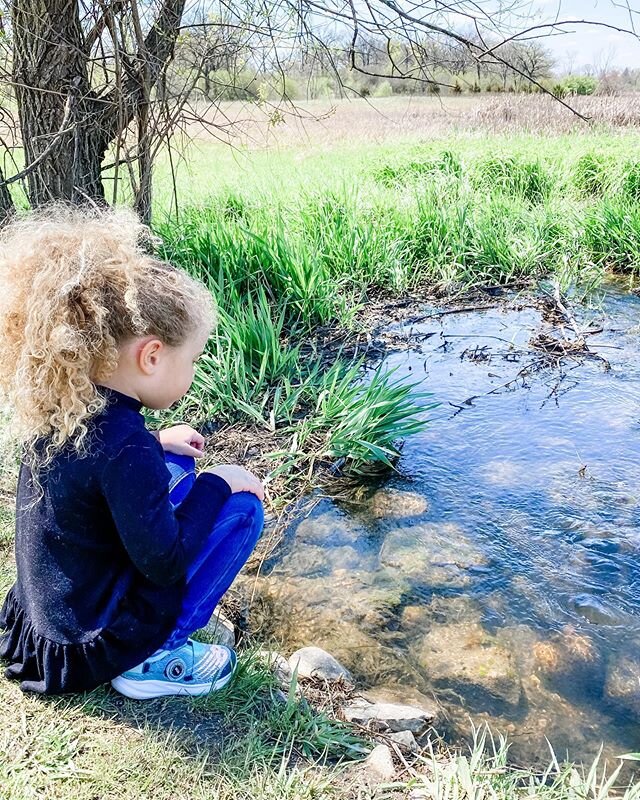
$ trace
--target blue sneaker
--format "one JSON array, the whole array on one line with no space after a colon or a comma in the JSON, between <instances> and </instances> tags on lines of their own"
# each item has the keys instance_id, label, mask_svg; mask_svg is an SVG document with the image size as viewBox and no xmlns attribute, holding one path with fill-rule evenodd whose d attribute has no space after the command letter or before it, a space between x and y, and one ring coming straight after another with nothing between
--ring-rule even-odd
<instances>
[{"instance_id":1,"label":"blue sneaker","mask_svg":"<svg viewBox=\"0 0 640 800\"><path fill-rule=\"evenodd\" d=\"M231 680L238 660L234 651L225 646L205 644L189 639L184 645L171 651L159 650L139 665L123 673L111 681L111 685L120 693L132 699L147 699L170 695L182 695L201 696L222 688Z\"/></svg>"}]
</instances>

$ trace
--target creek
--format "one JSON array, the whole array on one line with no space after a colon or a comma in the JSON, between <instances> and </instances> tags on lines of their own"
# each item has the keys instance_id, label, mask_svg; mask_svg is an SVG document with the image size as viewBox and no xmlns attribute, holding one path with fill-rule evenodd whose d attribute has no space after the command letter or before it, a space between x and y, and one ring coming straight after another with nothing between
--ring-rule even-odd
<instances>
[{"instance_id":1,"label":"creek","mask_svg":"<svg viewBox=\"0 0 640 800\"><path fill-rule=\"evenodd\" d=\"M468 739L471 724L486 722L512 739L511 757L532 764L549 761L548 739L558 756L585 761L596 755L602 742L608 757L640 749L640 299L612 283L595 306L578 308L579 325L603 328L587 340L591 351L601 357L567 357L555 362L529 344L545 324L539 308L513 299L488 309L438 315L443 309L422 307L423 321L393 325L388 331L414 344L387 355L386 365L430 393L439 406L428 411L429 428L406 441L397 470L382 484L363 487L346 501L319 496L312 512L291 526L282 545L256 582L253 618L287 652L310 643L326 648L344 663L363 686L384 688L405 700L435 699L440 707L440 729L453 741Z\"/></svg>"}]
</instances>

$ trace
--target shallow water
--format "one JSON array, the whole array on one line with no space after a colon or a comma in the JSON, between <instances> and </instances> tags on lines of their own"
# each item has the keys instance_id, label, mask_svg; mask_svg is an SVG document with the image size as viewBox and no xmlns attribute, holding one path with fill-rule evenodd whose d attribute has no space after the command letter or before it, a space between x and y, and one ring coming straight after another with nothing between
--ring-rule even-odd
<instances>
[{"instance_id":1,"label":"shallow water","mask_svg":"<svg viewBox=\"0 0 640 800\"><path fill-rule=\"evenodd\" d=\"M607 756L640 750L640 307L640 299L611 286L597 310L582 310L579 318L605 327L589 341L592 350L608 359L608 370L600 359L567 360L559 367L544 366L540 355L527 344L542 322L538 310L509 308L451 314L412 325L411 333L425 335L415 348L389 355L387 363L431 393L440 405L427 413L432 422L427 431L406 441L397 476L346 504L322 498L310 515L293 526L282 549L257 582L256 618L289 649L307 644L323 645L341 659L364 685L394 687L404 699L435 698L441 707L441 729L454 739L467 735L471 724L486 720L513 739L512 757L532 763L548 757L547 737L559 755L588 760L604 741ZM399 325L397 333L410 333L408 325Z\"/></svg>"}]
</instances>

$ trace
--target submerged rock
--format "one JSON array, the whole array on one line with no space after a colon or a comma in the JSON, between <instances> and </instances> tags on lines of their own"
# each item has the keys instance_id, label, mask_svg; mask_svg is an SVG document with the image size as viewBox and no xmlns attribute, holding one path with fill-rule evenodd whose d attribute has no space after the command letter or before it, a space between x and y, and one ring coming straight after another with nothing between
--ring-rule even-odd
<instances>
[{"instance_id":1,"label":"submerged rock","mask_svg":"<svg viewBox=\"0 0 640 800\"><path fill-rule=\"evenodd\" d=\"M640 647L636 645L634 649L629 649L618 655L611 658L607 667L604 691L605 699L613 705L635 719L640 721Z\"/></svg>"},{"instance_id":2,"label":"submerged rock","mask_svg":"<svg viewBox=\"0 0 640 800\"><path fill-rule=\"evenodd\" d=\"M346 720L366 726L373 723L374 728L381 730L389 730L393 732L408 731L419 736L432 726L436 718L435 709L394 703L372 703L363 698L361 698L344 707L343 712Z\"/></svg>"},{"instance_id":3,"label":"submerged rock","mask_svg":"<svg viewBox=\"0 0 640 800\"><path fill-rule=\"evenodd\" d=\"M543 677L547 686L569 698L579 698L601 692L604 678L602 658L592 639L588 636L578 632L570 626L566 626L561 632L551 634L547 639L536 642L532 648L535 673Z\"/></svg>"},{"instance_id":4,"label":"submerged rock","mask_svg":"<svg viewBox=\"0 0 640 800\"><path fill-rule=\"evenodd\" d=\"M625 621L624 615L620 611L604 601L593 595L587 594L580 594L573 598L572 604L576 611L589 622L596 625L622 625Z\"/></svg>"},{"instance_id":5,"label":"submerged rock","mask_svg":"<svg viewBox=\"0 0 640 800\"><path fill-rule=\"evenodd\" d=\"M487 565L486 557L472 540L466 536L460 527L451 523L421 523L409 527L397 528L390 531L386 537L380 553L380 564L401 575L419 581L422 585L431 587L442 586L461 588L466 587L475 579L469 570Z\"/></svg>"},{"instance_id":6,"label":"submerged rock","mask_svg":"<svg viewBox=\"0 0 640 800\"><path fill-rule=\"evenodd\" d=\"M431 620L429 610L423 605L412 604L404 607L402 611L401 620L403 627L412 629L415 628L419 630L423 630Z\"/></svg>"},{"instance_id":7,"label":"submerged rock","mask_svg":"<svg viewBox=\"0 0 640 800\"><path fill-rule=\"evenodd\" d=\"M357 543L362 537L366 537L366 528L327 501L319 504L318 509L322 509L300 520L295 529L295 539L301 542L323 546L321 547L352 545Z\"/></svg>"},{"instance_id":8,"label":"submerged rock","mask_svg":"<svg viewBox=\"0 0 640 800\"><path fill-rule=\"evenodd\" d=\"M393 517L393 518L413 516L425 513L430 508L427 499L423 496L414 492L402 491L394 489L380 489L375 493L371 499L371 511L374 517L379 518Z\"/></svg>"},{"instance_id":9,"label":"submerged rock","mask_svg":"<svg viewBox=\"0 0 640 800\"><path fill-rule=\"evenodd\" d=\"M341 678L352 680L350 672L336 659L329 653L321 648L312 646L299 649L290 656L288 664L292 671L296 669L299 677L316 678L327 680L337 680Z\"/></svg>"},{"instance_id":10,"label":"submerged rock","mask_svg":"<svg viewBox=\"0 0 640 800\"><path fill-rule=\"evenodd\" d=\"M326 579L337 570L355 570L367 566L367 558L350 545L332 546L321 546L303 543L297 543L294 549L283 561L283 567L289 575L293 575L297 577L322 577ZM369 561L371 566L373 562L370 556Z\"/></svg>"},{"instance_id":11,"label":"submerged rock","mask_svg":"<svg viewBox=\"0 0 640 800\"><path fill-rule=\"evenodd\" d=\"M453 689L463 695L470 708L508 714L519 704L522 688L521 683L512 654L502 646L477 623L458 624L434 626L423 640L420 655L420 661L436 686Z\"/></svg>"}]
</instances>

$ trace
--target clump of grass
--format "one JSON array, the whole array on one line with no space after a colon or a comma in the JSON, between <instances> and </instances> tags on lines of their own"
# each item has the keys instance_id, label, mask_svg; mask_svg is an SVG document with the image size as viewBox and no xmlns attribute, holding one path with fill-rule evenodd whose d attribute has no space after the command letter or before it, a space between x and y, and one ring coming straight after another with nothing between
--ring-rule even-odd
<instances>
[{"instance_id":1,"label":"clump of grass","mask_svg":"<svg viewBox=\"0 0 640 800\"><path fill-rule=\"evenodd\" d=\"M285 311L271 307L262 288L242 300L236 293L230 292L227 303L219 308L219 327L216 335L198 364L193 385L179 413L184 413L188 407L194 416L201 420L216 418L232 423L243 418L267 425L272 432L283 423L292 424L302 388L312 375L317 364L302 357L299 344L292 343L284 330Z\"/></svg>"},{"instance_id":2,"label":"clump of grass","mask_svg":"<svg viewBox=\"0 0 640 800\"><path fill-rule=\"evenodd\" d=\"M224 689L193 701L195 708L220 715L231 729L238 731L238 739L223 747L223 756L227 764L240 754L243 759L247 744L247 732L251 737L251 748L254 753L259 752L263 759L290 757L295 754L310 761L323 762L359 758L368 751L365 742L348 726L313 709L297 690L297 675L295 671L285 696L280 690L273 675L256 649L242 653L234 680Z\"/></svg>"},{"instance_id":3,"label":"clump of grass","mask_svg":"<svg viewBox=\"0 0 640 800\"><path fill-rule=\"evenodd\" d=\"M334 463L347 473L360 474L380 466L391 467L400 454L396 442L424 428L426 424L425 413L433 406L423 403L430 395L414 392L415 387L392 377L380 367L363 381L362 376L363 361L359 360L349 363L338 359L328 371L317 374L317 383L313 386L314 404L307 416L289 430L291 436L287 448L272 454L282 462L274 471L274 475L305 470L309 478L317 461Z\"/></svg>"},{"instance_id":4,"label":"clump of grass","mask_svg":"<svg viewBox=\"0 0 640 800\"><path fill-rule=\"evenodd\" d=\"M423 429L426 420L417 418L433 405L425 407L422 401L431 396L426 393L415 393L416 384L411 385L399 379L392 380L393 373L377 369L368 380L362 383L357 380L357 372L362 366L357 362L346 368L338 362L338 368L333 368L324 376L323 387L318 397L316 411L326 433L326 453L334 459L352 461L358 466L373 462L381 462L389 467L400 453L393 443Z\"/></svg>"},{"instance_id":5,"label":"clump of grass","mask_svg":"<svg viewBox=\"0 0 640 800\"><path fill-rule=\"evenodd\" d=\"M457 178L461 178L463 171L462 164L458 156L450 150L445 150L433 157L388 163L374 169L371 175L375 181L385 186L394 186L403 185L422 180L429 176L440 174Z\"/></svg>"},{"instance_id":6,"label":"clump of grass","mask_svg":"<svg viewBox=\"0 0 640 800\"><path fill-rule=\"evenodd\" d=\"M552 253L548 247L547 235L549 231L544 226L543 217L521 205L497 199L489 202L477 212L470 234L466 265L470 283L475 273L487 283L507 284L516 279L527 278L537 278L552 268Z\"/></svg>"},{"instance_id":7,"label":"clump of grass","mask_svg":"<svg viewBox=\"0 0 640 800\"><path fill-rule=\"evenodd\" d=\"M387 272L388 251L384 227L361 199L357 191L346 188L339 192L333 191L313 194L303 199L291 223L298 231L305 250L315 253L338 291L351 292L356 295L362 287L373 283Z\"/></svg>"},{"instance_id":8,"label":"clump of grass","mask_svg":"<svg viewBox=\"0 0 640 800\"><path fill-rule=\"evenodd\" d=\"M420 774L406 784L417 795L421 792L433 800L451 800L455 798L490 798L494 800L517 800L534 797L540 800L576 800L581 797L596 800L638 800L640 796L640 783L633 781L621 786L622 764L609 771L598 755L589 766L579 766L559 761L552 749L549 765L539 770L515 767L508 761L508 741L502 736L495 738L487 727L474 730L468 753L452 753L446 758L431 749L418 759L423 765Z\"/></svg>"},{"instance_id":9,"label":"clump of grass","mask_svg":"<svg viewBox=\"0 0 640 800\"><path fill-rule=\"evenodd\" d=\"M485 189L491 194L499 192L509 196L517 197L532 203L540 203L549 197L553 186L553 181L546 167L538 160L522 160L514 156L499 156L486 159L479 162L476 170L475 179L478 186Z\"/></svg>"},{"instance_id":10,"label":"clump of grass","mask_svg":"<svg viewBox=\"0 0 640 800\"><path fill-rule=\"evenodd\" d=\"M453 207L441 202L434 193L426 191L416 196L414 207L398 219L399 233L404 242L404 248L408 259L414 266L416 272L427 277L435 283L448 283L450 278L458 278L464 259L464 247L469 209L464 201Z\"/></svg>"},{"instance_id":11,"label":"clump of grass","mask_svg":"<svg viewBox=\"0 0 640 800\"><path fill-rule=\"evenodd\" d=\"M275 205L270 208L264 206L250 212L245 204L232 195L234 208L241 204L244 213L240 218L226 214L229 197L205 209L189 209L181 223L167 222L158 225L157 229L163 238L162 253L170 260L205 282L217 298L224 299L224 292L230 289L243 296L262 284L273 299L278 298L286 313L288 324L298 323L308 326L342 318L346 308L345 299L336 290L336 281L331 279L323 260L316 251L305 246L304 241L292 234L283 219L284 210Z\"/></svg>"},{"instance_id":12,"label":"clump of grass","mask_svg":"<svg viewBox=\"0 0 640 800\"><path fill-rule=\"evenodd\" d=\"M612 270L637 275L640 268L640 205L635 203L608 201L589 209L585 216L584 227L584 250L595 263Z\"/></svg>"},{"instance_id":13,"label":"clump of grass","mask_svg":"<svg viewBox=\"0 0 640 800\"><path fill-rule=\"evenodd\" d=\"M629 200L636 202L640 201L640 161L633 161L627 163L624 167L621 185L621 190L624 197Z\"/></svg>"},{"instance_id":14,"label":"clump of grass","mask_svg":"<svg viewBox=\"0 0 640 800\"><path fill-rule=\"evenodd\" d=\"M584 196L601 197L606 193L610 186L612 165L609 160L602 156L588 153L580 157L573 166L573 182L580 195Z\"/></svg>"}]
</instances>

